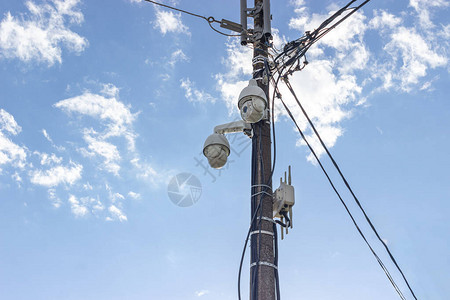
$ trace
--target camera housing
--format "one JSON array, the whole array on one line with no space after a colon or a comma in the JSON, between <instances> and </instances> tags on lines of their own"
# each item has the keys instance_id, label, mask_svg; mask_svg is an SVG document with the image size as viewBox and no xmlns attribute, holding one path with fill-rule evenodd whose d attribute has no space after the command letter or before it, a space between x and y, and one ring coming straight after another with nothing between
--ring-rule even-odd
<instances>
[{"instance_id":1,"label":"camera housing","mask_svg":"<svg viewBox=\"0 0 450 300\"><path fill-rule=\"evenodd\" d=\"M267 108L267 98L265 92L257 85L257 81L255 79L251 79L248 86L243 89L240 94L239 97L238 105L242 119L247 123L257 123L265 117L265 112Z\"/></svg>"},{"instance_id":2,"label":"camera housing","mask_svg":"<svg viewBox=\"0 0 450 300\"><path fill-rule=\"evenodd\" d=\"M223 167L226 163L228 157L230 153L230 146L228 141L224 134L212 133L206 140L204 144L203 153L208 160L208 162L212 168L219 169Z\"/></svg>"}]
</instances>

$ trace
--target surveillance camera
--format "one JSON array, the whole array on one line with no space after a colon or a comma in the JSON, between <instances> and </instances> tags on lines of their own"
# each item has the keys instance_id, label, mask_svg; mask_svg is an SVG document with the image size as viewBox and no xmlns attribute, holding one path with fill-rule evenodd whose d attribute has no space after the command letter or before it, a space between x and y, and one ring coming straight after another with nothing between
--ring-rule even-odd
<instances>
[{"instance_id":1,"label":"surveillance camera","mask_svg":"<svg viewBox=\"0 0 450 300\"><path fill-rule=\"evenodd\" d=\"M240 110L241 116L244 121L248 123L255 123L260 121L264 117L267 106L267 98L264 91L258 86L255 79L251 79L249 82L249 85L242 90L239 96L238 106Z\"/></svg>"},{"instance_id":2,"label":"surveillance camera","mask_svg":"<svg viewBox=\"0 0 450 300\"><path fill-rule=\"evenodd\" d=\"M230 147L229 143L227 139L223 134L214 133L208 137L205 142L203 149L203 153L208 160L209 163L212 168L219 169L223 167L227 163L227 158L230 153Z\"/></svg>"}]
</instances>

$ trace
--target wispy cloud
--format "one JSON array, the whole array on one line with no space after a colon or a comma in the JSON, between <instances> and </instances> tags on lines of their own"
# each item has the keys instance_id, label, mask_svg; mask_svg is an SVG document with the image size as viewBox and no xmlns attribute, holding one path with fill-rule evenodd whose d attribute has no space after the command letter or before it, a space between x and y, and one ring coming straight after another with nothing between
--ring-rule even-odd
<instances>
[{"instance_id":1,"label":"wispy cloud","mask_svg":"<svg viewBox=\"0 0 450 300\"><path fill-rule=\"evenodd\" d=\"M154 22L154 28L157 29L164 35L167 33L173 33L191 35L189 29L181 20L181 13L175 13L171 11L156 9L156 19Z\"/></svg>"},{"instance_id":2,"label":"wispy cloud","mask_svg":"<svg viewBox=\"0 0 450 300\"><path fill-rule=\"evenodd\" d=\"M83 166L76 163L71 162L68 166L59 165L55 167L45 170L34 170L30 172L30 181L34 184L49 187L54 187L63 184L72 185L80 179L82 174Z\"/></svg>"},{"instance_id":3,"label":"wispy cloud","mask_svg":"<svg viewBox=\"0 0 450 300\"><path fill-rule=\"evenodd\" d=\"M81 203L80 202L74 195L70 195L68 202L69 202L72 213L77 217L83 217L88 214L88 210L87 206Z\"/></svg>"},{"instance_id":4,"label":"wispy cloud","mask_svg":"<svg viewBox=\"0 0 450 300\"><path fill-rule=\"evenodd\" d=\"M189 102L193 102L204 103L209 102L213 103L217 100L216 99L208 93L202 90L200 90L195 87L195 83L193 83L189 78L185 78L180 80L181 84L180 85L182 89L184 89L186 98Z\"/></svg>"},{"instance_id":5,"label":"wispy cloud","mask_svg":"<svg viewBox=\"0 0 450 300\"><path fill-rule=\"evenodd\" d=\"M2 165L12 165L15 167L22 168L25 166L27 158L27 149L14 143L8 136L14 136L19 134L22 130L15 120L13 116L4 110L0 108L0 173Z\"/></svg>"},{"instance_id":6,"label":"wispy cloud","mask_svg":"<svg viewBox=\"0 0 450 300\"><path fill-rule=\"evenodd\" d=\"M130 198L135 199L140 199L141 197L142 196L138 193L131 191L127 194Z\"/></svg>"},{"instance_id":7,"label":"wispy cloud","mask_svg":"<svg viewBox=\"0 0 450 300\"><path fill-rule=\"evenodd\" d=\"M181 49L178 49L171 53L170 59L168 63L171 67L174 67L177 62L185 61L189 61L189 59L186 55Z\"/></svg>"},{"instance_id":8,"label":"wispy cloud","mask_svg":"<svg viewBox=\"0 0 450 300\"><path fill-rule=\"evenodd\" d=\"M205 295L210 293L210 291L208 290L199 290L201 291L196 291L195 294L197 297L201 297Z\"/></svg>"},{"instance_id":9,"label":"wispy cloud","mask_svg":"<svg viewBox=\"0 0 450 300\"><path fill-rule=\"evenodd\" d=\"M129 144L130 149L133 150L135 141L135 134L131 128L132 124L136 117L136 114L131 113L130 106L127 106L118 99L118 88L111 84L105 84L102 89L101 94L94 94L88 91L84 92L82 95L60 101L53 105L69 113L76 113L92 117L101 120L107 129L103 132L102 137L104 139L111 137L125 137Z\"/></svg>"},{"instance_id":10,"label":"wispy cloud","mask_svg":"<svg viewBox=\"0 0 450 300\"><path fill-rule=\"evenodd\" d=\"M430 69L446 66L448 63L448 58L446 53L446 49L436 42L439 32L434 33L429 31L430 22L421 22L417 27L407 27L402 25L404 22L402 18L393 15L385 11L376 11L375 16L370 22L371 29L377 30L380 33L381 39L385 41L384 50L385 54L381 53L383 61L374 63L373 73L373 77L381 80L383 84L384 89L396 88L408 92L414 89L419 85L423 86L420 81L425 78ZM427 5L420 12L425 13ZM419 4L416 3L417 8Z\"/></svg>"},{"instance_id":11,"label":"wispy cloud","mask_svg":"<svg viewBox=\"0 0 450 300\"><path fill-rule=\"evenodd\" d=\"M100 167L105 170L119 176L121 156L117 145L114 144L109 140L114 137L123 137L127 141L128 147L128 151L134 152L136 134L132 126L137 114L131 113L130 108L121 102L118 97L119 89L115 86L111 84L105 84L102 89L101 94L94 94L88 91L79 96L59 101L54 106L63 110L69 113L76 113L82 115L91 117L100 121L103 127L96 130L92 128L86 128L82 129L83 138L87 145L87 148L80 148L81 153L87 157L99 157L103 158L103 162Z\"/></svg>"},{"instance_id":12,"label":"wispy cloud","mask_svg":"<svg viewBox=\"0 0 450 300\"><path fill-rule=\"evenodd\" d=\"M26 62L32 61L45 62L50 66L57 62L62 63L62 48L64 47L72 52L80 53L88 46L88 40L69 29L70 25L74 24L78 25L83 22L83 15L77 7L80 1L78 0L55 0L51 2L39 5L32 1L27 1L26 5L29 12L18 17L12 16L10 12L6 13L4 18L0 21L0 55L6 58L16 58Z\"/></svg>"},{"instance_id":13,"label":"wispy cloud","mask_svg":"<svg viewBox=\"0 0 450 300\"><path fill-rule=\"evenodd\" d=\"M105 219L109 221L116 220L114 219L121 221L119 222L127 221L127 217L120 208L119 208L115 205L110 205L108 209L108 210L111 214L112 215L108 217Z\"/></svg>"}]
</instances>

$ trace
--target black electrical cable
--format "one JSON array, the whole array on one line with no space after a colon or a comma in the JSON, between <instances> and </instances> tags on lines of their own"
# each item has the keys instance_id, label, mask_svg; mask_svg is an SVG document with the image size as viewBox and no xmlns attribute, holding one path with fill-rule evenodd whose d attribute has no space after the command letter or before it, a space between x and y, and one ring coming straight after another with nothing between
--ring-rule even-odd
<instances>
[{"instance_id":1,"label":"black electrical cable","mask_svg":"<svg viewBox=\"0 0 450 300\"><path fill-rule=\"evenodd\" d=\"M278 59L282 58L284 66L291 64L297 60L304 56L310 47L333 29L344 21L353 14L370 1L371 0L366 0L358 6L351 8L348 7L358 0L352 0L328 18L316 29L312 32L306 32L306 34L298 39L290 42L286 44L282 52L275 57L274 62L276 66ZM344 16L329 28L325 27L330 24L346 11L351 11ZM295 55L292 51L296 51Z\"/></svg>"},{"instance_id":2,"label":"black electrical cable","mask_svg":"<svg viewBox=\"0 0 450 300\"><path fill-rule=\"evenodd\" d=\"M275 268L274 269L275 283L276 295L276 299L279 300L281 299L280 292L280 287L278 269L278 236L276 223L273 223L274 241L274 265L277 267Z\"/></svg>"},{"instance_id":3,"label":"black electrical cable","mask_svg":"<svg viewBox=\"0 0 450 300\"><path fill-rule=\"evenodd\" d=\"M312 153L326 177L328 181L344 207L347 213L351 219L358 232L374 256L386 275L401 299L406 300L406 299L400 290L387 269L382 261L378 256L370 244L361 230L346 204L337 190L332 181L314 150L306 138L303 132L298 125L294 117L282 98L280 96L279 100L280 99L288 114L294 123L303 139Z\"/></svg>"},{"instance_id":4,"label":"black electrical cable","mask_svg":"<svg viewBox=\"0 0 450 300\"><path fill-rule=\"evenodd\" d=\"M258 205L252 217L248 232L245 241L243 251L241 257L238 275L238 299L241 300L240 286L240 282L242 270L243 262L245 255L246 249L251 231L252 231L252 227L256 216L259 210L260 206Z\"/></svg>"},{"instance_id":5,"label":"black electrical cable","mask_svg":"<svg viewBox=\"0 0 450 300\"><path fill-rule=\"evenodd\" d=\"M353 197L357 205L363 214L366 220L375 234L377 238L382 244L387 252L391 260L394 264L402 276L410 291L414 298L417 300L416 296L411 287L402 270L393 256L389 248L380 236L378 232L359 201L349 184L334 158L326 146L316 128L300 102L288 79L286 77L285 82L288 88L295 99L303 114L308 121L315 134L318 138L322 146L338 172L344 183L347 188Z\"/></svg>"},{"instance_id":6,"label":"black electrical cable","mask_svg":"<svg viewBox=\"0 0 450 300\"><path fill-rule=\"evenodd\" d=\"M371 0L367 0L363 2L363 3L356 7L350 10L352 11L346 15L340 20L334 24L329 28L328 27L325 31L315 38L315 40L311 42L311 45L315 43L319 40L330 31L336 27L353 14L363 6L369 2Z\"/></svg>"}]
</instances>

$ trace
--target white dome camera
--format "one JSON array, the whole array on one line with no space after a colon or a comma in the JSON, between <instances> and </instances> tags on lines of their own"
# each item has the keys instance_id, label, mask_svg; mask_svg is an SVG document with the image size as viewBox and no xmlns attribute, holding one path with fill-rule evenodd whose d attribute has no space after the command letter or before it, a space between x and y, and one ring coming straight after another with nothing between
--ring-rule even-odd
<instances>
[{"instance_id":1,"label":"white dome camera","mask_svg":"<svg viewBox=\"0 0 450 300\"><path fill-rule=\"evenodd\" d=\"M230 146L228 141L224 134L214 133L208 137L205 141L203 149L203 153L208 160L209 163L212 168L219 169L223 167L227 163L227 158L230 153Z\"/></svg>"},{"instance_id":2,"label":"white dome camera","mask_svg":"<svg viewBox=\"0 0 450 300\"><path fill-rule=\"evenodd\" d=\"M257 85L257 81L255 79L251 79L248 86L243 89L240 94L239 97L238 105L242 119L248 123L256 123L263 119L265 115L265 111L267 107L267 98L264 91Z\"/></svg>"}]
</instances>

